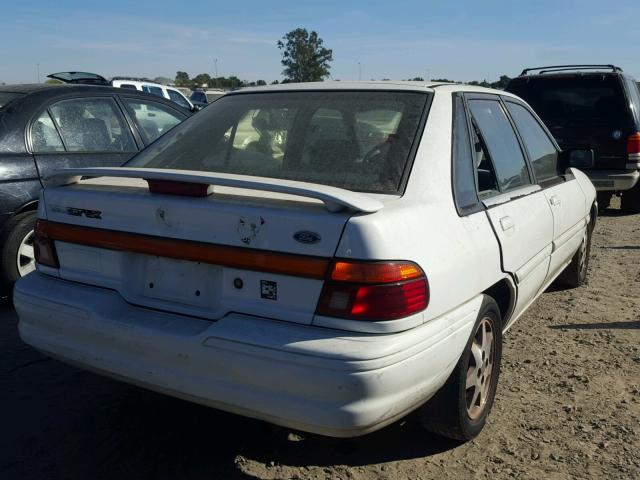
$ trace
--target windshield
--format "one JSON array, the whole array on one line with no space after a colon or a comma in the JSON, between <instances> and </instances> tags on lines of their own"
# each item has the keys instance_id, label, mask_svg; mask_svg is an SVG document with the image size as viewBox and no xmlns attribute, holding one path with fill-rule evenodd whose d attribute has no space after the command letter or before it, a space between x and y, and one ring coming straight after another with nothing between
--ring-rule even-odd
<instances>
[{"instance_id":1,"label":"windshield","mask_svg":"<svg viewBox=\"0 0 640 480\"><path fill-rule=\"evenodd\" d=\"M0 92L0 109L1 109L7 104L11 101L23 95L22 93L6 92Z\"/></svg>"},{"instance_id":2,"label":"windshield","mask_svg":"<svg viewBox=\"0 0 640 480\"><path fill-rule=\"evenodd\" d=\"M523 78L512 81L507 90L519 96L528 102L540 116L545 123L556 124L560 121L569 125L618 125L621 120L626 121L631 119L622 88L617 76L588 76L577 77L542 77L531 79Z\"/></svg>"},{"instance_id":3,"label":"windshield","mask_svg":"<svg viewBox=\"0 0 640 480\"><path fill-rule=\"evenodd\" d=\"M129 162L126 166L219 172L295 180L324 184L353 190L380 193L397 193L401 188L401 183L428 96L424 93L385 91L316 91L312 92L276 92L227 95L170 132Z\"/></svg>"}]
</instances>

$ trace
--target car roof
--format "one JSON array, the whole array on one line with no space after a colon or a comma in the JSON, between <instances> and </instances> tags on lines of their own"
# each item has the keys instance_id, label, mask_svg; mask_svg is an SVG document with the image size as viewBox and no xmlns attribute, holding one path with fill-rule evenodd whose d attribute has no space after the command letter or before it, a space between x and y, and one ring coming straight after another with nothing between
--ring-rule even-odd
<instances>
[{"instance_id":1,"label":"car roof","mask_svg":"<svg viewBox=\"0 0 640 480\"><path fill-rule=\"evenodd\" d=\"M574 71L570 72L551 72L545 73L531 74L519 75L513 79L554 78L586 77L618 76L630 76L629 74L619 71L600 71L596 72L592 71L586 72L579 72Z\"/></svg>"},{"instance_id":2,"label":"car roof","mask_svg":"<svg viewBox=\"0 0 640 480\"><path fill-rule=\"evenodd\" d=\"M286 83L274 85L255 87L247 87L227 93L227 95L262 92L305 91L350 90L375 90L427 92L442 91L455 92L459 91L464 92L471 92L495 94L513 96L507 92L488 88L458 83L432 82L404 81L328 81L324 82Z\"/></svg>"},{"instance_id":3,"label":"car roof","mask_svg":"<svg viewBox=\"0 0 640 480\"><path fill-rule=\"evenodd\" d=\"M4 85L0 85L0 92L15 93L19 93L28 94L37 91L63 87L66 85L60 84L54 84L38 83L36 84L20 84Z\"/></svg>"},{"instance_id":4,"label":"car roof","mask_svg":"<svg viewBox=\"0 0 640 480\"><path fill-rule=\"evenodd\" d=\"M131 97L136 97L162 103L184 113L190 113L185 109L180 107L174 102L165 98L138 90L117 88L117 87L93 85L73 84L22 84L20 85L6 85L0 86L0 92L19 93L24 94L21 101L31 98L35 99L36 97L43 98L64 97L70 95L88 93L107 94Z\"/></svg>"}]
</instances>

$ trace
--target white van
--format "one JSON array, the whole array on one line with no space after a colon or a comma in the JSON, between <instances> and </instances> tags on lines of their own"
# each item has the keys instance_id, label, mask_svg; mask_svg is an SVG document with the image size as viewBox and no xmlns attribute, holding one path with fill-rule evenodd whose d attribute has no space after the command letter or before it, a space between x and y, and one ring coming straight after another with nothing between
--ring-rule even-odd
<instances>
[{"instance_id":1,"label":"white van","mask_svg":"<svg viewBox=\"0 0 640 480\"><path fill-rule=\"evenodd\" d=\"M166 98L176 103L182 107L191 111L195 111L196 110L192 102L188 99L176 88L163 85L151 82L123 79L114 79L110 82L113 87L139 90L137 91L142 91Z\"/></svg>"}]
</instances>

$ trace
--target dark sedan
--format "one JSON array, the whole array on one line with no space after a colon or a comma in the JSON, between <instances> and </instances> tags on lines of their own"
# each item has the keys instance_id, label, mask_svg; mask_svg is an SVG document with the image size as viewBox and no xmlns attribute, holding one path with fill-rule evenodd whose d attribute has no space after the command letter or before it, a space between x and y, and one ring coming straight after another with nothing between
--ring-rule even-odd
<instances>
[{"instance_id":1,"label":"dark sedan","mask_svg":"<svg viewBox=\"0 0 640 480\"><path fill-rule=\"evenodd\" d=\"M7 286L34 269L33 240L32 235L40 191L55 170L68 167L119 166L190 115L172 102L146 93L101 86L36 84L26 85L0 86L0 286Z\"/></svg>"}]
</instances>

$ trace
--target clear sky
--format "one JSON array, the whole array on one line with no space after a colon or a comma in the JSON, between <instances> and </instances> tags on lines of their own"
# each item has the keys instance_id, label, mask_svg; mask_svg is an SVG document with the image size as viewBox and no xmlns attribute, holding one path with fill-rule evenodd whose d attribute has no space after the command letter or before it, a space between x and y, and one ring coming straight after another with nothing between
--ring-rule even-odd
<instances>
[{"instance_id":1,"label":"clear sky","mask_svg":"<svg viewBox=\"0 0 640 480\"><path fill-rule=\"evenodd\" d=\"M276 42L285 33L298 27L316 30L334 54L331 72L334 79L358 79L360 65L363 79L401 79L411 77L494 80L501 74L516 75L523 67L567 63L615 63L638 78L640 74L640 1L547 0L477 1L358 1L250 0L215 2L198 0L148 1L34 0L4 1L0 5L3 26L0 30L0 83L36 82L38 63L41 81L47 73L71 70L91 71L109 77L118 75L174 77L177 70L187 71L191 76L201 73L215 74L215 57L219 75L236 75L245 80L280 79L282 68Z\"/></svg>"}]
</instances>

